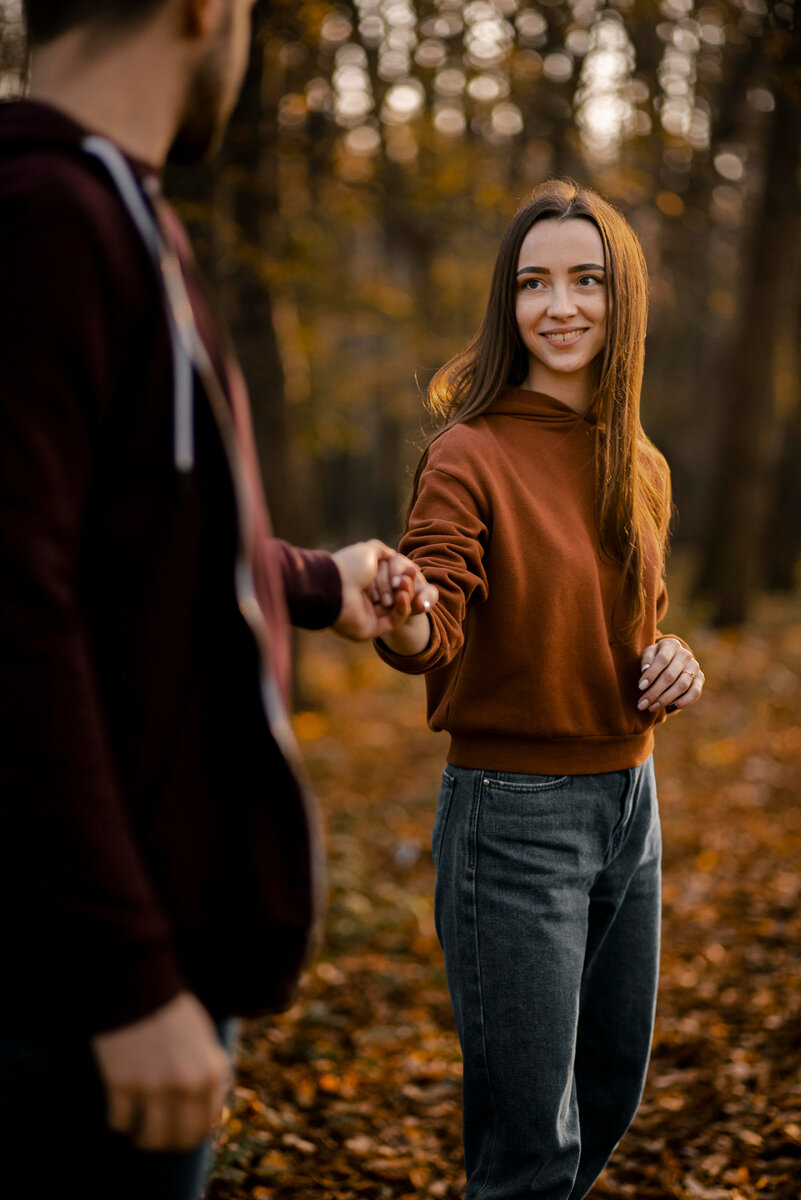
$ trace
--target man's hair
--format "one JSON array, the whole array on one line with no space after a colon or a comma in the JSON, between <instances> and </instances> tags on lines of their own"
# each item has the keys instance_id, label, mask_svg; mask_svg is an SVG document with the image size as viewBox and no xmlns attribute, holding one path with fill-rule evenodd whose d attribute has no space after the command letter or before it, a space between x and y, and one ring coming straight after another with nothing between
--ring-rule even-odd
<instances>
[{"instance_id":1,"label":"man's hair","mask_svg":"<svg viewBox=\"0 0 801 1200\"><path fill-rule=\"evenodd\" d=\"M23 0L29 46L42 45L81 25L90 24L110 30L133 26L143 22L155 11L164 4L166 0Z\"/></svg>"}]
</instances>

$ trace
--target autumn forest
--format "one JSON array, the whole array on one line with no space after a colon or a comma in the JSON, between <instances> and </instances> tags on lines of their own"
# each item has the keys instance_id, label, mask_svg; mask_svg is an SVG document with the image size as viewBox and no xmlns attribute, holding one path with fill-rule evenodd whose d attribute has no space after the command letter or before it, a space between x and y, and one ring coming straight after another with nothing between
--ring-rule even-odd
<instances>
[{"instance_id":1,"label":"autumn forest","mask_svg":"<svg viewBox=\"0 0 801 1200\"><path fill-rule=\"evenodd\" d=\"M639 1116L591 1196L655 1200L797 1200L801 1193L801 399L801 1L780 0L257 0L249 74L221 153L213 165L169 171L168 186L220 302L248 379L267 495L277 533L300 545L333 547L373 535L396 544L426 418L421 398L434 371L469 340L481 318L499 234L532 186L553 174L593 186L624 211L642 240L652 281L642 423L671 463L676 509L669 566L670 627L690 641L709 681L701 705L669 719L657 750L665 849L662 978L651 1072ZM460 1056L433 919L433 867L427 851L445 745L426 729L422 682L388 671L368 648L313 633L298 639L295 725L324 815L330 864L327 934L289 1012L244 1027L238 1080L218 1143L211 1200L407 1200L464 1196L460 1138ZM25 72L19 6L0 4L0 94L21 89Z\"/></svg>"}]
</instances>

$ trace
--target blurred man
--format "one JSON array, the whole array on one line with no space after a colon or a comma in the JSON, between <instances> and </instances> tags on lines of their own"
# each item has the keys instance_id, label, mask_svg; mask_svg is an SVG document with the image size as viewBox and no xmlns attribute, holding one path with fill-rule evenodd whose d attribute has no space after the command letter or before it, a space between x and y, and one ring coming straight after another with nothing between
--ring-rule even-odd
<instances>
[{"instance_id":1,"label":"blurred man","mask_svg":"<svg viewBox=\"0 0 801 1200\"><path fill-rule=\"evenodd\" d=\"M285 704L289 662L288 623L334 628L353 638L380 636L435 599L415 569L376 542L329 554L299 551L270 537L243 381L197 277L185 232L160 195L159 172L168 156L195 161L215 148L237 96L248 55L251 0L26 0L32 58L29 99L0 106L0 274L6 313L0 329L0 751L5 965L0 1036L0 1190L30 1197L71 1179L84 1197L190 1198L201 1188L204 1148L227 1086L226 1018L284 1004L302 963L314 918L318 868L314 821L297 770ZM394 582L392 596L375 594L378 562Z\"/></svg>"}]
</instances>

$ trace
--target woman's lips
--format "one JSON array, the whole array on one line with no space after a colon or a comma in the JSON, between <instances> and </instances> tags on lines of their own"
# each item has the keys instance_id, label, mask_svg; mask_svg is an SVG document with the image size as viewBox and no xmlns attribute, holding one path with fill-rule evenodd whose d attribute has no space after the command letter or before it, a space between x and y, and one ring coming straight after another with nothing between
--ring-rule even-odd
<instances>
[{"instance_id":1,"label":"woman's lips","mask_svg":"<svg viewBox=\"0 0 801 1200\"><path fill-rule=\"evenodd\" d=\"M549 331L541 333L540 336L544 337L549 343L555 346L564 346L573 345L587 331L587 327L578 329L559 331Z\"/></svg>"}]
</instances>

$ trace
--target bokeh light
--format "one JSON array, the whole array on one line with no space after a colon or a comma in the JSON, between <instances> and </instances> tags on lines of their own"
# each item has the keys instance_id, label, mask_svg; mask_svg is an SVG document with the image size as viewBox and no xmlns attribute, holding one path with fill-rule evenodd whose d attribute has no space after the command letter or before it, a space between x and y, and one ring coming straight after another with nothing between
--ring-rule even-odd
<instances>
[{"instance_id":1,"label":"bokeh light","mask_svg":"<svg viewBox=\"0 0 801 1200\"><path fill-rule=\"evenodd\" d=\"M635 97L643 95L631 75L635 65L634 51L622 22L608 16L598 21L591 31L589 48L583 62L576 98L576 119L587 153L600 160L610 160L617 156L623 140L637 131L637 115Z\"/></svg>"}]
</instances>

